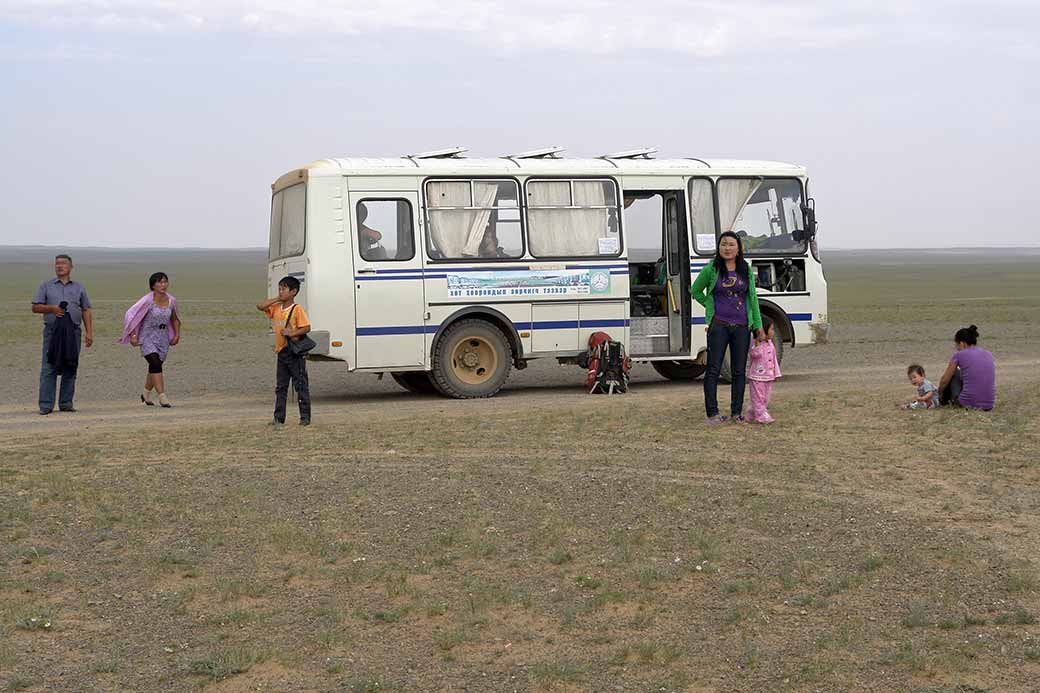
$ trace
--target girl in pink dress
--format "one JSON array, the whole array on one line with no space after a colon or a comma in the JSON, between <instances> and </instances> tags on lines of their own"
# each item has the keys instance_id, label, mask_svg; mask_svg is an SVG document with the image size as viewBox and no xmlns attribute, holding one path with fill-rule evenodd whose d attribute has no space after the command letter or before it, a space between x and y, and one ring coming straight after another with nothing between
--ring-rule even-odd
<instances>
[{"instance_id":1,"label":"girl in pink dress","mask_svg":"<svg viewBox=\"0 0 1040 693\"><path fill-rule=\"evenodd\" d=\"M781 374L773 341L774 327L771 318L762 316L764 334L766 339L753 345L749 351L749 362L747 372L750 388L751 401L747 416L748 421L757 423L768 424L774 421L767 409L774 380L780 378Z\"/></svg>"}]
</instances>

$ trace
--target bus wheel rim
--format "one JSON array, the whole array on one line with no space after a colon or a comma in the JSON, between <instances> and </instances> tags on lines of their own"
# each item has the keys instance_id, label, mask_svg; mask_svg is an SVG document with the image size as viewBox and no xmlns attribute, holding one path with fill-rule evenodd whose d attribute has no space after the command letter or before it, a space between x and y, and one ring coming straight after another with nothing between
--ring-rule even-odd
<instances>
[{"instance_id":1,"label":"bus wheel rim","mask_svg":"<svg viewBox=\"0 0 1040 693\"><path fill-rule=\"evenodd\" d=\"M480 336L468 336L458 341L452 351L452 357L451 361L453 374L461 381L469 385L478 385L483 384L489 380L497 370L499 357L497 351L489 341Z\"/></svg>"}]
</instances>

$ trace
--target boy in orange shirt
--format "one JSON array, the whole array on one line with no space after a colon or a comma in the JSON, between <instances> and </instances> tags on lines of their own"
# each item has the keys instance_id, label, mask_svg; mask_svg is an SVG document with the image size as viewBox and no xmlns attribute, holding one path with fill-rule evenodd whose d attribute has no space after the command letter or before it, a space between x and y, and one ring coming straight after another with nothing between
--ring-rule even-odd
<instances>
[{"instance_id":1,"label":"boy in orange shirt","mask_svg":"<svg viewBox=\"0 0 1040 693\"><path fill-rule=\"evenodd\" d=\"M288 347L288 339L298 339L309 332L311 328L308 317L302 306L295 304L294 300L299 291L300 283L295 277L287 276L278 281L278 298L264 300L256 304L256 308L272 319L272 325L275 335L275 349L277 356L276 385L276 401L272 425L281 425L285 422L288 387L291 379L298 397L301 426L310 425L311 413L309 387L305 355L295 355Z\"/></svg>"}]
</instances>

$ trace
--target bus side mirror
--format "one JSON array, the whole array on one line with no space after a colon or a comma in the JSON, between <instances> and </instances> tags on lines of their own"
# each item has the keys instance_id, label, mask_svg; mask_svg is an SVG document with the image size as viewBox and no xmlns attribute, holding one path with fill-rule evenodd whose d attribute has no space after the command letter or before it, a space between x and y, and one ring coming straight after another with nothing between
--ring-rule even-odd
<instances>
[{"instance_id":1,"label":"bus side mirror","mask_svg":"<svg viewBox=\"0 0 1040 693\"><path fill-rule=\"evenodd\" d=\"M804 230L800 231L801 238L798 237L799 233L797 230L794 235L796 241L800 242L803 240L811 240L816 237L817 225L815 216L814 201L811 197L807 204L800 206L803 214Z\"/></svg>"}]
</instances>

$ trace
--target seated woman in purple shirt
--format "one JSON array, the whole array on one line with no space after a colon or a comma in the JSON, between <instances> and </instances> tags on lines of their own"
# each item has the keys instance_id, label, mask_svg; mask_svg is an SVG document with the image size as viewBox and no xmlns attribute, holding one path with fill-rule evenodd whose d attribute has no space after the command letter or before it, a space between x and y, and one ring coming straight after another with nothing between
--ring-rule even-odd
<instances>
[{"instance_id":1,"label":"seated woman in purple shirt","mask_svg":"<svg viewBox=\"0 0 1040 693\"><path fill-rule=\"evenodd\" d=\"M989 411L994 407L996 395L995 376L995 362L992 353L977 346L978 330L974 324L969 327L959 329L954 338L956 350L939 383L940 404Z\"/></svg>"}]
</instances>

